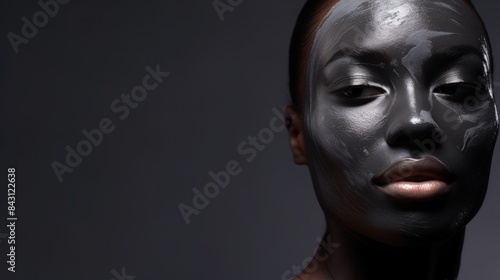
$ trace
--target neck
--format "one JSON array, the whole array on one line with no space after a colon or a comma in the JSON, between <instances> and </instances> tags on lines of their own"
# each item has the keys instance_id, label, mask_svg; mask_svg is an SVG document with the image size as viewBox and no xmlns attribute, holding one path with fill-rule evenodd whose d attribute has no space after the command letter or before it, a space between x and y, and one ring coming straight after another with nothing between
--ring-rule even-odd
<instances>
[{"instance_id":1,"label":"neck","mask_svg":"<svg viewBox=\"0 0 500 280\"><path fill-rule=\"evenodd\" d=\"M351 233L347 233L336 227L329 227L324 239L324 244L340 244L323 264L330 269L336 280L392 279L419 280L457 280L461 258L461 254L465 232L465 228L445 241L436 244L416 247L401 247L391 246L356 236Z\"/></svg>"}]
</instances>

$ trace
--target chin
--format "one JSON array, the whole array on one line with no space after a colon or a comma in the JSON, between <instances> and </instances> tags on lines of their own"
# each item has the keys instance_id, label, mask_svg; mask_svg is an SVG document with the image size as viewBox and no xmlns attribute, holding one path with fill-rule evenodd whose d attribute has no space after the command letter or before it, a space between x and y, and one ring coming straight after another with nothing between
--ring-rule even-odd
<instances>
[{"instance_id":1,"label":"chin","mask_svg":"<svg viewBox=\"0 0 500 280\"><path fill-rule=\"evenodd\" d=\"M452 239L454 237L463 233L465 229L465 225L461 226L462 227L446 226L438 228L426 228L422 227L418 228L403 227L399 228L374 230L370 232L361 233L367 239L381 244L398 247L419 247L436 245Z\"/></svg>"},{"instance_id":2,"label":"chin","mask_svg":"<svg viewBox=\"0 0 500 280\"><path fill-rule=\"evenodd\" d=\"M328 214L329 228L338 228L348 236L368 242L376 242L382 244L399 247L411 247L432 246L449 240L464 233L466 226L473 218L477 213L481 205L479 203L471 207L466 207L461 210L448 204L436 202L432 205L425 205L425 210L419 209L416 205L412 210L408 205L406 209L386 209L375 214L376 211L371 211L370 215L356 217L352 216L344 217L332 214L335 210L331 209Z\"/></svg>"}]
</instances>

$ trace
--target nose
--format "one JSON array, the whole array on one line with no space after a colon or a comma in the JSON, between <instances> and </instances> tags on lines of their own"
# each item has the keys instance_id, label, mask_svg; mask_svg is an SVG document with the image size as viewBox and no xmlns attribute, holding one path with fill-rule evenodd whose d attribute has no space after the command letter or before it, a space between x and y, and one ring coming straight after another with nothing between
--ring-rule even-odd
<instances>
[{"instance_id":1,"label":"nose","mask_svg":"<svg viewBox=\"0 0 500 280\"><path fill-rule=\"evenodd\" d=\"M386 141L390 146L408 148L412 149L419 146L419 143L427 142L431 140L434 135L441 135L442 131L436 123L431 114L431 104L429 98L429 94L422 90L418 90L414 87L409 87L399 93L401 94L396 93L395 100L389 112L386 137Z\"/></svg>"}]
</instances>

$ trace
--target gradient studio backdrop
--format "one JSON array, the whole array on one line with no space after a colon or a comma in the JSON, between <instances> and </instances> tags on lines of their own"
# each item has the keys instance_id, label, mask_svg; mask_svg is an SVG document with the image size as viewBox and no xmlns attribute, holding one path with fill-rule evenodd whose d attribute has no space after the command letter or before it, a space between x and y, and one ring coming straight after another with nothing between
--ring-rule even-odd
<instances>
[{"instance_id":1,"label":"gradient studio backdrop","mask_svg":"<svg viewBox=\"0 0 500 280\"><path fill-rule=\"evenodd\" d=\"M8 32L21 33L22 17L30 19L41 9L37 1L1 1L0 82L1 167L5 176L8 167L17 167L16 274L7 273L7 243L4 235L0 235L0 279L83 279L139 279L280 279L285 272L311 256L324 229L322 214L316 201L306 167L297 167L292 162L285 131L275 133L274 137L249 163L238 151L238 145L267 127L274 116L273 109L281 110L287 99L287 55L292 28L304 0L245 0L225 14L222 22L211 1L122 1L70 0L15 53L7 38ZM500 154L497 149L494 158L488 196L481 212L469 226L465 245L460 279L497 279L500 272L499 176ZM211 179L208 173L222 171L231 160L239 161L241 170L208 206L187 225L178 209L179 203L192 204L193 188L202 189ZM64 162L68 145L74 148L85 138L81 131L96 129L103 118L109 118L115 127L72 172L64 174L60 183L51 166L52 161ZM154 68L159 64L161 71L171 73L123 120L109 108L113 102L142 82L147 66ZM475 1L489 29L497 63L500 67L499 5L498 1ZM0 233L6 233L7 199L7 183L5 179L0 198ZM495 80L500 82L500 72L496 71Z\"/></svg>"}]
</instances>

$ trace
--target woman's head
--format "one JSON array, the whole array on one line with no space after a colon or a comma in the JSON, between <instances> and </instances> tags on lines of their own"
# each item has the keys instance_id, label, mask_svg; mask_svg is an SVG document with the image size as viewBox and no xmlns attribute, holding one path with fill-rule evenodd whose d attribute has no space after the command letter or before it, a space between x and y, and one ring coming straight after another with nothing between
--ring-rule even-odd
<instances>
[{"instance_id":1,"label":"woman's head","mask_svg":"<svg viewBox=\"0 0 500 280\"><path fill-rule=\"evenodd\" d=\"M470 3L464 0L438 1L367 0L361 1L310 1L301 16L292 41L290 67L291 90L294 106L287 107L287 115L298 114L300 118L291 118L289 127L291 144L295 161L309 166L317 196L329 223L361 235L386 243L404 245L439 241L458 231L476 214L483 201L487 186L491 159L498 128L497 112L493 98L491 82L492 72L490 49L486 32L480 19Z\"/></svg>"}]
</instances>

